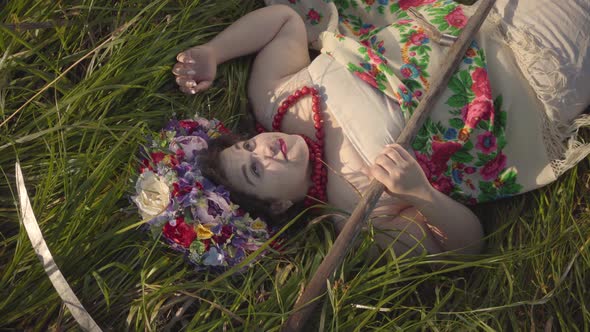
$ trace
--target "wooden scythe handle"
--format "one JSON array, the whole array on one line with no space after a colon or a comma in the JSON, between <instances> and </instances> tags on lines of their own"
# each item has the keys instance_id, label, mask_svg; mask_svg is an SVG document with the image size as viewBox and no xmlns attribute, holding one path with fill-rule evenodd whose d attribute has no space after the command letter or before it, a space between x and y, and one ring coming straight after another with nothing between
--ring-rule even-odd
<instances>
[{"instance_id":1,"label":"wooden scythe handle","mask_svg":"<svg viewBox=\"0 0 590 332\"><path fill-rule=\"evenodd\" d=\"M302 295L296 303L294 311L283 326L281 331L300 331L326 289L326 282L343 260L349 249L354 245L354 241L363 223L367 219L384 190L384 186L376 180L372 180L371 184L362 197L345 226L315 273ZM475 13L470 19L458 39L449 49L447 60L441 67L441 72L434 76L431 82L431 89L426 92L410 119L398 138L396 142L407 149L421 127L462 60L467 49L494 4L496 0L480 0L481 3Z\"/></svg>"}]
</instances>

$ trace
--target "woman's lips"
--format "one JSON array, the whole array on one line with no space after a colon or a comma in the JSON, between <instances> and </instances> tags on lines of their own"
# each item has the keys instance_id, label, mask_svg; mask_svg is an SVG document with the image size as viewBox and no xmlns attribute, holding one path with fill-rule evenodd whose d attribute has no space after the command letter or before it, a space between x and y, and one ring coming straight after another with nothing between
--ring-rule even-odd
<instances>
[{"instance_id":1,"label":"woman's lips","mask_svg":"<svg viewBox=\"0 0 590 332\"><path fill-rule=\"evenodd\" d=\"M287 156L287 152L288 152L287 146L284 140L280 138L278 140L280 148L281 151L286 161L287 160L288 160Z\"/></svg>"}]
</instances>

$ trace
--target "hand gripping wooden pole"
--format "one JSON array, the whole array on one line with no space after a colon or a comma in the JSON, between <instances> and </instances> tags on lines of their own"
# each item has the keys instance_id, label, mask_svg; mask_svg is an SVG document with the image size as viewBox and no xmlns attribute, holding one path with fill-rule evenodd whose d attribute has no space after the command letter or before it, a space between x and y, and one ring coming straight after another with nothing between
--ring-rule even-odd
<instances>
[{"instance_id":1,"label":"hand gripping wooden pole","mask_svg":"<svg viewBox=\"0 0 590 332\"><path fill-rule=\"evenodd\" d=\"M313 277L296 303L293 313L282 327L282 331L300 331L326 289L327 280L344 258L348 251L354 244L354 240L362 225L370 214L384 189L383 185L374 179L356 207L348 221L325 258L318 268ZM480 0L480 5L465 27L457 40L449 49L447 60L442 65L438 74L434 76L431 82L431 88L423 97L415 111L396 141L407 149L421 127L462 60L467 49L494 4L496 0Z\"/></svg>"}]
</instances>

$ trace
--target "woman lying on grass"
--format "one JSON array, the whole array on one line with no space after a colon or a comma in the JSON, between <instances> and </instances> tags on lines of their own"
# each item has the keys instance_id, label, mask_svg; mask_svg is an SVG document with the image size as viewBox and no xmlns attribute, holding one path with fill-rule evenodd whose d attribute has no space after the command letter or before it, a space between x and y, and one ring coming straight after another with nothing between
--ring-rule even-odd
<instances>
[{"instance_id":1,"label":"woman lying on grass","mask_svg":"<svg viewBox=\"0 0 590 332\"><path fill-rule=\"evenodd\" d=\"M444 57L445 47L431 41L424 28L409 16L407 10L415 8L443 33L456 36L467 20L462 8L453 2L428 0L357 2L357 6L311 1L293 2L299 13L288 6L274 5L254 11L237 21L209 42L179 53L173 71L180 89L187 94L201 93L212 85L218 65L240 56L257 52L247 90L255 117L267 131L242 142L225 138L209 144L209 166L202 171L229 188L235 197L245 196L268 202L270 215L279 215L298 202L313 203L319 200L346 211L352 211L373 176L387 188L372 214L372 225L377 229L376 244L383 249L391 245L399 255L411 249L413 254L452 251L469 254L481 252L483 233L480 221L463 203L472 204L515 195L547 184L589 153L587 145L566 151L560 145L569 132L555 129L576 117L589 102L588 95L573 95L564 112L556 113L554 100L540 93L539 86L528 83L537 72L521 72L518 54L532 49L518 49L515 27L509 39L499 15L504 9L525 16L522 7L539 5L538 1L520 1L519 8L501 1L473 44L441 100L413 143L410 153L395 143L395 138L427 89L430 72ZM323 52L310 63L308 41ZM535 46L542 50L556 45L542 39ZM570 64L564 57L553 56L562 69ZM559 97L572 92L564 87L556 92ZM581 77L575 76L568 84L581 84ZM586 50L581 49L574 57L584 58ZM589 26L587 18L579 24ZM543 25L544 17L535 20Z\"/></svg>"}]
</instances>

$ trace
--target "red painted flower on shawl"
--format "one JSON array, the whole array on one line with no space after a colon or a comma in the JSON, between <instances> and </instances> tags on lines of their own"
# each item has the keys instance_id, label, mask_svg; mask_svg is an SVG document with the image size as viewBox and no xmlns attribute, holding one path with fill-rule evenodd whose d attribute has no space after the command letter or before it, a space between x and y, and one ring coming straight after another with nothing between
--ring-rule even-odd
<instances>
[{"instance_id":1,"label":"red painted flower on shawl","mask_svg":"<svg viewBox=\"0 0 590 332\"><path fill-rule=\"evenodd\" d=\"M406 10L412 7L416 7L432 3L437 1L435 0L399 0L398 4L402 10Z\"/></svg>"},{"instance_id":2,"label":"red painted flower on shawl","mask_svg":"<svg viewBox=\"0 0 590 332\"><path fill-rule=\"evenodd\" d=\"M462 116L463 120L467 126L471 128L475 128L481 120L493 120L493 106L491 101L486 99L476 98L472 103L462 109Z\"/></svg>"},{"instance_id":3,"label":"red painted flower on shawl","mask_svg":"<svg viewBox=\"0 0 590 332\"><path fill-rule=\"evenodd\" d=\"M445 194L449 194L453 188L453 184L450 178L448 177L444 176L439 178L435 181L431 183L434 188L440 192Z\"/></svg>"},{"instance_id":4,"label":"red painted flower on shawl","mask_svg":"<svg viewBox=\"0 0 590 332\"><path fill-rule=\"evenodd\" d=\"M374 53L371 48L367 48L367 54L373 63L378 66L379 65L383 63L383 64L387 64L387 60Z\"/></svg>"},{"instance_id":5,"label":"red painted flower on shawl","mask_svg":"<svg viewBox=\"0 0 590 332\"><path fill-rule=\"evenodd\" d=\"M489 154L496 150L497 147L496 142L496 138L493 134L492 132L485 132L477 137L478 142L477 140L476 148L480 150L485 154Z\"/></svg>"},{"instance_id":6,"label":"red painted flower on shawl","mask_svg":"<svg viewBox=\"0 0 590 332\"><path fill-rule=\"evenodd\" d=\"M472 77L473 83L471 87L476 97L483 97L488 99L492 99L491 93L491 89L489 80L487 70L483 68L478 68L472 73Z\"/></svg>"},{"instance_id":7,"label":"red painted flower on shawl","mask_svg":"<svg viewBox=\"0 0 590 332\"><path fill-rule=\"evenodd\" d=\"M358 77L375 88L378 88L377 81L376 83L375 77L372 76L365 72L354 71L354 75Z\"/></svg>"},{"instance_id":8,"label":"red painted flower on shawl","mask_svg":"<svg viewBox=\"0 0 590 332\"><path fill-rule=\"evenodd\" d=\"M310 9L306 15L307 18L313 26L319 23L322 18L322 15L317 11L312 8L310 8Z\"/></svg>"},{"instance_id":9,"label":"red painted flower on shawl","mask_svg":"<svg viewBox=\"0 0 590 332\"><path fill-rule=\"evenodd\" d=\"M419 76L420 72L418 68L413 64L411 63L407 63L409 64L404 64L400 69L401 73L404 78L415 78Z\"/></svg>"},{"instance_id":10,"label":"red painted flower on shawl","mask_svg":"<svg viewBox=\"0 0 590 332\"><path fill-rule=\"evenodd\" d=\"M467 19L463 12L462 7L458 6L452 11L447 15L446 14L445 18L449 25L453 26L457 28L462 28L466 25Z\"/></svg>"},{"instance_id":11,"label":"red painted flower on shawl","mask_svg":"<svg viewBox=\"0 0 590 332\"><path fill-rule=\"evenodd\" d=\"M368 5L370 5L374 4L375 0L364 0L362 1Z\"/></svg>"},{"instance_id":12,"label":"red painted flower on shawl","mask_svg":"<svg viewBox=\"0 0 590 332\"><path fill-rule=\"evenodd\" d=\"M428 37L425 33L421 32L415 32L410 36L410 40L414 45L419 46L425 44L426 44L429 42L429 38Z\"/></svg>"},{"instance_id":13,"label":"red painted flower on shawl","mask_svg":"<svg viewBox=\"0 0 590 332\"><path fill-rule=\"evenodd\" d=\"M415 152L417 162L423 170L427 178L431 179L431 178L440 176L447 168L447 164L453 154L460 150L462 146L460 143L454 142L448 142L432 141L432 150L433 152L430 158L427 156L418 152Z\"/></svg>"},{"instance_id":14,"label":"red painted flower on shawl","mask_svg":"<svg viewBox=\"0 0 590 332\"><path fill-rule=\"evenodd\" d=\"M484 180L488 181L496 178L501 171L506 167L506 156L500 151L496 157L488 162L480 169L480 173Z\"/></svg>"},{"instance_id":15,"label":"red painted flower on shawl","mask_svg":"<svg viewBox=\"0 0 590 332\"><path fill-rule=\"evenodd\" d=\"M170 240L181 245L186 248L190 247L190 244L194 241L197 236L196 232L194 230L190 225L186 224L183 217L178 217L175 221L175 225L171 225L170 221L163 226L163 234Z\"/></svg>"}]
</instances>

